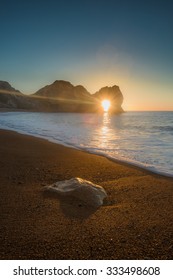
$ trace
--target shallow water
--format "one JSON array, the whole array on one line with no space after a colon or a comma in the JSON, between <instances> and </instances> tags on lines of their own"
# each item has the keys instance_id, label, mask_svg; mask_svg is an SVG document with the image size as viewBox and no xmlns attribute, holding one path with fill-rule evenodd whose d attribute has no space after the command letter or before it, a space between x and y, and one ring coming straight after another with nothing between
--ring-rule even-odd
<instances>
[{"instance_id":1,"label":"shallow water","mask_svg":"<svg viewBox=\"0 0 173 280\"><path fill-rule=\"evenodd\" d=\"M173 112L129 112L119 115L110 115L106 112L104 115L71 113L42 113L20 112L9 112L7 113L0 113L0 128L17 131L21 133L27 134L47 139L53 142L68 145L94 153L103 155L140 166L155 172L173 176Z\"/></svg>"}]
</instances>

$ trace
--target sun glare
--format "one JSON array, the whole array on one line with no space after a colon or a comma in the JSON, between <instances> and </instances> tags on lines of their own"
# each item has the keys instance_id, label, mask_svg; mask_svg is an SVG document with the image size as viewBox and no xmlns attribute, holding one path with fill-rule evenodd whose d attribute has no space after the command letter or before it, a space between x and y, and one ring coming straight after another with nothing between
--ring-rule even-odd
<instances>
[{"instance_id":1,"label":"sun glare","mask_svg":"<svg viewBox=\"0 0 173 280\"><path fill-rule=\"evenodd\" d=\"M109 100L103 100L102 103L101 103L104 110L104 112L108 112L108 111L110 107L110 105L111 105Z\"/></svg>"}]
</instances>

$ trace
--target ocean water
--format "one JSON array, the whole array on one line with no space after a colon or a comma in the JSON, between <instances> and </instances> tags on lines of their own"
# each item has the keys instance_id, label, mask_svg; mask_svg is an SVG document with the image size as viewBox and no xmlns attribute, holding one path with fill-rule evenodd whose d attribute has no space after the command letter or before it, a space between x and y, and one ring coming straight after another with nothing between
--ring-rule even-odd
<instances>
[{"instance_id":1,"label":"ocean water","mask_svg":"<svg viewBox=\"0 0 173 280\"><path fill-rule=\"evenodd\" d=\"M136 165L145 168L154 172L166 175L173 176L173 112L129 112L119 115L109 115L107 112L102 115L93 114L65 113L43 113L21 112L7 112L5 113L0 113L0 128L14 131L47 139L52 142L70 146L93 153L103 155L107 157Z\"/></svg>"}]
</instances>

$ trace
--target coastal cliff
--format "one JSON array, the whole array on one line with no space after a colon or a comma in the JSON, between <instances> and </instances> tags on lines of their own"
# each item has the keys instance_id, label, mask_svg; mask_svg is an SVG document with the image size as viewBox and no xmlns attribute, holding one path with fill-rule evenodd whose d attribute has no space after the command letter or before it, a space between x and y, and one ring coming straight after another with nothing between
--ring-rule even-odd
<instances>
[{"instance_id":1,"label":"coastal cliff","mask_svg":"<svg viewBox=\"0 0 173 280\"><path fill-rule=\"evenodd\" d=\"M6 81L0 81L0 91L15 92L16 94L16 92L20 93L20 91L15 89L16 88L14 88Z\"/></svg>"},{"instance_id":2,"label":"coastal cliff","mask_svg":"<svg viewBox=\"0 0 173 280\"><path fill-rule=\"evenodd\" d=\"M109 87L107 86L102 88L92 96L99 100L100 100L100 102L105 99L109 100L111 104L110 112L111 111L113 113L119 113L123 112L122 106L123 100L123 95L118 86L114 85L115 86Z\"/></svg>"},{"instance_id":3,"label":"coastal cliff","mask_svg":"<svg viewBox=\"0 0 173 280\"><path fill-rule=\"evenodd\" d=\"M32 110L30 111L61 112L102 112L101 101L104 99L109 99L111 103L111 113L119 113L123 112L122 106L123 100L123 96L118 86L114 85L113 87L106 87L102 88L94 94L90 94L82 85L73 86L70 82L61 80L56 80L55 82L40 89L33 94L29 95L22 94L19 90L14 89L8 82L4 81L0 81L0 108L15 109Z\"/></svg>"}]
</instances>

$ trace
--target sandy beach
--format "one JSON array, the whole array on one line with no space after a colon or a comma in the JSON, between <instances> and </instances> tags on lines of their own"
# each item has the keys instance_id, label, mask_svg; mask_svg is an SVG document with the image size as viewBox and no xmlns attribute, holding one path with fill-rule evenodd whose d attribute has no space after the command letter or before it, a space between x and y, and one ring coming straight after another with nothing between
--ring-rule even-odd
<instances>
[{"instance_id":1,"label":"sandy beach","mask_svg":"<svg viewBox=\"0 0 173 280\"><path fill-rule=\"evenodd\" d=\"M111 161L106 158L48 142L48 141L8 131L0 130L0 249L0 259L173 259L173 178L156 175L144 170L125 164ZM108 195L103 206L96 210L85 206L73 199L60 198L54 195L49 195L43 191L45 186L57 181L68 179L73 177L80 177L98 184L104 187Z\"/></svg>"}]
</instances>

